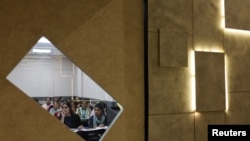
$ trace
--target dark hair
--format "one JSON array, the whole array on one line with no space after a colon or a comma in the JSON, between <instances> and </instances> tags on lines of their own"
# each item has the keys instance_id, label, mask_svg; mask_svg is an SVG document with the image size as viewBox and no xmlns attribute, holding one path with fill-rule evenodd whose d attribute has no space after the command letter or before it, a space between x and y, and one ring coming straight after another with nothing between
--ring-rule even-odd
<instances>
[{"instance_id":1,"label":"dark hair","mask_svg":"<svg viewBox=\"0 0 250 141\"><path fill-rule=\"evenodd\" d=\"M98 103L94 106L100 109L103 115L104 113L105 115L104 109L105 111L106 105L106 104L102 102Z\"/></svg>"},{"instance_id":2,"label":"dark hair","mask_svg":"<svg viewBox=\"0 0 250 141\"><path fill-rule=\"evenodd\" d=\"M74 114L74 112L72 108L71 102L65 101L63 102L63 106L64 104L67 105L68 109L69 107L70 113L70 114Z\"/></svg>"},{"instance_id":3,"label":"dark hair","mask_svg":"<svg viewBox=\"0 0 250 141\"><path fill-rule=\"evenodd\" d=\"M55 102L59 104L59 101L58 100L54 100L53 103L55 103Z\"/></svg>"}]
</instances>

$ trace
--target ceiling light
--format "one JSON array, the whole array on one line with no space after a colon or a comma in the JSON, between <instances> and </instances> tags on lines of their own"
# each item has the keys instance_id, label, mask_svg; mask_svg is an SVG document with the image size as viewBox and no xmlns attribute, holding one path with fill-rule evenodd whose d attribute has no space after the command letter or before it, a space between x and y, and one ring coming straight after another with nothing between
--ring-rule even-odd
<instances>
[{"instance_id":1,"label":"ceiling light","mask_svg":"<svg viewBox=\"0 0 250 141\"><path fill-rule=\"evenodd\" d=\"M35 53L50 53L52 51L49 49L33 49L32 52Z\"/></svg>"},{"instance_id":2,"label":"ceiling light","mask_svg":"<svg viewBox=\"0 0 250 141\"><path fill-rule=\"evenodd\" d=\"M40 43L52 43L47 39L48 38L42 37L37 41Z\"/></svg>"}]
</instances>

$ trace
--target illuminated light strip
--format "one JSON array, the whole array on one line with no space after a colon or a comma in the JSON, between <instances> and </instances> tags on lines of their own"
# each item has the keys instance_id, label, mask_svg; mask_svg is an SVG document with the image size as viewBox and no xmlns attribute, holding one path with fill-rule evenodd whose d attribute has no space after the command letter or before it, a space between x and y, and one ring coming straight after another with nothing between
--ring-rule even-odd
<instances>
[{"instance_id":1,"label":"illuminated light strip","mask_svg":"<svg viewBox=\"0 0 250 141\"><path fill-rule=\"evenodd\" d=\"M219 49L215 47L205 47L201 45L195 47L195 51L193 51L190 56L191 56L192 59L191 64L191 80L190 80L192 84L191 90L192 96L192 100L193 102L191 108L192 106L192 110L196 110L196 104L195 79L195 65L194 52L196 51L205 52L212 52L216 53L216 52L220 53L224 53L225 51L221 49ZM222 0L220 1L221 9L220 14L221 18L221 22L220 25L223 30L228 33L232 33L248 35L249 37L250 33L249 31L241 30L226 28L225 27L225 9L224 0ZM225 109L227 112L229 108L229 104L228 87L228 81L227 77L228 71L228 62L226 54L225 56L225 93ZM196 112L196 116L198 116L200 114Z\"/></svg>"},{"instance_id":2,"label":"illuminated light strip","mask_svg":"<svg viewBox=\"0 0 250 141\"><path fill-rule=\"evenodd\" d=\"M221 26L224 31L224 33L237 35L237 36L241 35L239 36L250 36L250 32L246 30L244 30L228 28L225 27L225 0L221 0ZM225 55L225 111L228 111L229 109L229 97L228 88L229 84L228 77L228 58L226 54Z\"/></svg>"},{"instance_id":3,"label":"illuminated light strip","mask_svg":"<svg viewBox=\"0 0 250 141\"><path fill-rule=\"evenodd\" d=\"M227 78L228 74L227 76L228 72L228 60L226 54L225 57L225 110L228 111L229 109L229 103L228 88L228 80Z\"/></svg>"},{"instance_id":4,"label":"illuminated light strip","mask_svg":"<svg viewBox=\"0 0 250 141\"><path fill-rule=\"evenodd\" d=\"M196 48L195 46L195 51L203 52L207 52L220 53L224 53L224 50L220 48L221 49L214 47L207 47L197 46Z\"/></svg>"},{"instance_id":5,"label":"illuminated light strip","mask_svg":"<svg viewBox=\"0 0 250 141\"><path fill-rule=\"evenodd\" d=\"M225 53L224 59L225 57L225 65L224 63L225 67L224 65L225 71L225 111L228 111L229 107L229 103L228 88L228 80L227 75L228 77L227 73L228 75L228 62L226 54ZM220 3L221 7L221 27L224 31L224 33L229 31L225 28L225 4L224 0L221 0L221 5Z\"/></svg>"},{"instance_id":6,"label":"illuminated light strip","mask_svg":"<svg viewBox=\"0 0 250 141\"><path fill-rule=\"evenodd\" d=\"M224 0L221 0L220 3L220 8L221 6L220 12L221 20L221 24L220 24L222 29L224 30L225 28L225 9Z\"/></svg>"},{"instance_id":7,"label":"illuminated light strip","mask_svg":"<svg viewBox=\"0 0 250 141\"><path fill-rule=\"evenodd\" d=\"M215 47L205 47L201 45L195 47L195 50L190 51L190 73L191 91L191 108L193 111L196 111L196 88L195 71L195 51L206 52L213 52L224 53L224 51L223 49L219 49ZM222 0L220 1L221 9L220 14L221 20L220 25L223 30L225 29L225 21L224 4L224 0ZM228 109L228 97L226 93L226 109ZM200 114L196 112L195 113L195 115L197 116ZM227 79L226 81L226 92L227 90ZM226 69L226 64L225 67Z\"/></svg>"},{"instance_id":8,"label":"illuminated light strip","mask_svg":"<svg viewBox=\"0 0 250 141\"><path fill-rule=\"evenodd\" d=\"M195 47L195 50L191 51L190 54L190 73L191 91L191 102L192 100L191 108L192 110L196 111L196 92L195 69L195 51L204 52L224 53L226 52L221 48L219 49L215 47L205 47L201 45L199 45ZM234 31L235 32L239 32L237 29L237 31L230 29L226 29L225 26L225 11L224 0L221 0L220 3L220 8L221 6L220 13L220 18L221 16L220 24L221 30L222 28L225 32L225 29L230 32ZM227 71L228 71L227 68L228 67L227 62L226 55L225 58L225 93L226 93L225 96L226 101L225 102L226 109L227 111L229 107L228 100L228 88ZM196 112L195 113L195 115L197 116L200 114ZM247 33L250 35L250 32Z\"/></svg>"},{"instance_id":9,"label":"illuminated light strip","mask_svg":"<svg viewBox=\"0 0 250 141\"><path fill-rule=\"evenodd\" d=\"M192 49L191 51L189 51L190 56L189 60L190 60L190 84L191 84L190 89L190 97L191 101L190 99L191 105L191 111L196 111L196 87L195 72L195 53Z\"/></svg>"},{"instance_id":10,"label":"illuminated light strip","mask_svg":"<svg viewBox=\"0 0 250 141\"><path fill-rule=\"evenodd\" d=\"M228 34L233 34L245 36L250 36L250 31L237 29L227 28L225 28L225 32Z\"/></svg>"}]
</instances>

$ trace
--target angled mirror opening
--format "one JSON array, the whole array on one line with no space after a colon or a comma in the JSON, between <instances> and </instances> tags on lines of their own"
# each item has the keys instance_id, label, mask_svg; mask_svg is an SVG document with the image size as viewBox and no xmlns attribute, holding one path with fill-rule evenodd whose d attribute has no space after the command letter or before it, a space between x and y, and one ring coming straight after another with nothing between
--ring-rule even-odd
<instances>
[{"instance_id":1,"label":"angled mirror opening","mask_svg":"<svg viewBox=\"0 0 250 141\"><path fill-rule=\"evenodd\" d=\"M95 140L99 141L102 140L108 130L109 130L121 113L123 109L121 105L85 73L70 60L45 37L41 37L37 42L16 66L7 77L7 79L22 91L34 100L36 100L40 106L46 110L50 114L63 123L71 130L86 140Z\"/></svg>"}]
</instances>

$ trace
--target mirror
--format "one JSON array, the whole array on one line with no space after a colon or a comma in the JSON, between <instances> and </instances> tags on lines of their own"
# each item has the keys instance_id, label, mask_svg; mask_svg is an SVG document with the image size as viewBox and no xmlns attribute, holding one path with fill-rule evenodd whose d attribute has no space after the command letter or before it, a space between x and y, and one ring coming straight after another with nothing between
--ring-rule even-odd
<instances>
[{"instance_id":1,"label":"mirror","mask_svg":"<svg viewBox=\"0 0 250 141\"><path fill-rule=\"evenodd\" d=\"M41 37L38 41L16 66L7 77L7 79L22 91L34 100L36 100L40 106L46 110L50 114L63 123L71 130L86 140L102 140L102 139L108 130L119 116L123 109L121 105L79 68L72 62L45 37Z\"/></svg>"}]
</instances>

